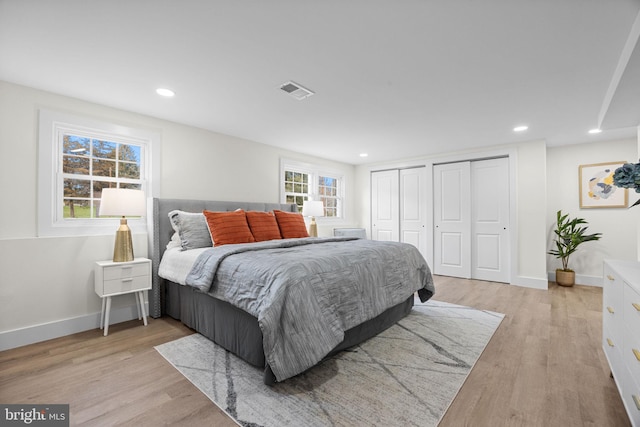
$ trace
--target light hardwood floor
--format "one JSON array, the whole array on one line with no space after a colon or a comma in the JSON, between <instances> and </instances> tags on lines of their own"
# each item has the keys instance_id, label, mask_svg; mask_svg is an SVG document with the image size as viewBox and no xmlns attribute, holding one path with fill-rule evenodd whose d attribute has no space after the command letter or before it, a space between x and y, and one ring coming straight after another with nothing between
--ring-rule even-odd
<instances>
[{"instance_id":1,"label":"light hardwood floor","mask_svg":"<svg viewBox=\"0 0 640 427\"><path fill-rule=\"evenodd\" d=\"M601 288L580 286L562 288L551 282L549 292L493 283L436 277L436 300L505 313L505 318L441 422L440 426L630 426L601 349ZM0 403L70 403L71 425L101 426L122 425L141 425L235 426L233 422L154 350L153 346L194 333L171 318L151 319L147 327L140 326L139 320L110 326L108 337L103 337L100 330L89 331L0 353Z\"/></svg>"}]
</instances>

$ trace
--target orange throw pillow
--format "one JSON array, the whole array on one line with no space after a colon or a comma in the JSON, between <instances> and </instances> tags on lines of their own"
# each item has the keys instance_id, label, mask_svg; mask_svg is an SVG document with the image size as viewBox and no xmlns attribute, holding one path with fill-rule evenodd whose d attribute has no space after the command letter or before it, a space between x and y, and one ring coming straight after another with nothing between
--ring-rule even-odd
<instances>
[{"instance_id":1,"label":"orange throw pillow","mask_svg":"<svg viewBox=\"0 0 640 427\"><path fill-rule=\"evenodd\" d=\"M248 225L245 213L242 209L231 212L216 212L204 210L203 213L207 222L211 237L214 242L214 246L220 246L226 244L248 243L255 242L255 240Z\"/></svg>"},{"instance_id":2,"label":"orange throw pillow","mask_svg":"<svg viewBox=\"0 0 640 427\"><path fill-rule=\"evenodd\" d=\"M271 240L282 239L276 218L274 214L270 212L252 211L246 211L246 218L253 236L257 242Z\"/></svg>"},{"instance_id":3,"label":"orange throw pillow","mask_svg":"<svg viewBox=\"0 0 640 427\"><path fill-rule=\"evenodd\" d=\"M302 215L298 213L288 212L277 210L273 210L280 230L281 237L285 239L290 238L296 238L309 237L309 235Z\"/></svg>"}]
</instances>

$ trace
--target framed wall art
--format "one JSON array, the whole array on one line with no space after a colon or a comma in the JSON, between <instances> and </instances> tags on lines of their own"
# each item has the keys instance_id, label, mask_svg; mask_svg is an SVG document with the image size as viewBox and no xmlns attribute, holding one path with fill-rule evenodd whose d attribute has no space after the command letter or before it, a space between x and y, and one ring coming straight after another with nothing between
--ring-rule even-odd
<instances>
[{"instance_id":1,"label":"framed wall art","mask_svg":"<svg viewBox=\"0 0 640 427\"><path fill-rule=\"evenodd\" d=\"M579 186L580 208L626 208L628 203L628 196L627 189L616 187L613 182L613 177L614 171L625 163L623 160L619 162L602 163L583 165L579 165Z\"/></svg>"}]
</instances>

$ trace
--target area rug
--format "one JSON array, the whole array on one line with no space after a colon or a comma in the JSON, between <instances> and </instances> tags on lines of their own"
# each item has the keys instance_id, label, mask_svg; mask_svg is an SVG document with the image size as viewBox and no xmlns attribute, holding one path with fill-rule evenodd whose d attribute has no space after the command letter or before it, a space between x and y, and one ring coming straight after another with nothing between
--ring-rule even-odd
<instances>
[{"instance_id":1,"label":"area rug","mask_svg":"<svg viewBox=\"0 0 640 427\"><path fill-rule=\"evenodd\" d=\"M263 371L246 363L199 334L194 334L156 347L157 351L217 405L242 426L435 426L442 417L505 315L436 301L417 302L411 313L397 324L365 342L324 361L307 372L270 387L263 384Z\"/></svg>"}]
</instances>

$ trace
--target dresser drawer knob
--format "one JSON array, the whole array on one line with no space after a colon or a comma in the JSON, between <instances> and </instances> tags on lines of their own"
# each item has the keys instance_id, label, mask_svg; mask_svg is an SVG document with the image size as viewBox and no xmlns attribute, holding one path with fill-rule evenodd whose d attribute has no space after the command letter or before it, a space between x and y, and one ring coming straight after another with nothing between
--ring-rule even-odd
<instances>
[{"instance_id":1,"label":"dresser drawer knob","mask_svg":"<svg viewBox=\"0 0 640 427\"><path fill-rule=\"evenodd\" d=\"M615 279L616 278L610 275L607 275L607 279L611 281L614 281Z\"/></svg>"},{"instance_id":2,"label":"dresser drawer knob","mask_svg":"<svg viewBox=\"0 0 640 427\"><path fill-rule=\"evenodd\" d=\"M133 281L133 278L126 278L121 280L123 281L121 282L129 282Z\"/></svg>"},{"instance_id":3,"label":"dresser drawer knob","mask_svg":"<svg viewBox=\"0 0 640 427\"><path fill-rule=\"evenodd\" d=\"M640 311L640 304L636 303L632 303L632 306L638 311Z\"/></svg>"},{"instance_id":4,"label":"dresser drawer knob","mask_svg":"<svg viewBox=\"0 0 640 427\"><path fill-rule=\"evenodd\" d=\"M614 347L614 344L610 338L608 338L606 339L608 344L610 347Z\"/></svg>"},{"instance_id":5,"label":"dresser drawer knob","mask_svg":"<svg viewBox=\"0 0 640 427\"><path fill-rule=\"evenodd\" d=\"M614 314L614 309L612 307L608 306L607 309L608 312L612 314Z\"/></svg>"},{"instance_id":6,"label":"dresser drawer knob","mask_svg":"<svg viewBox=\"0 0 640 427\"><path fill-rule=\"evenodd\" d=\"M632 351L634 354L637 360L640 362L640 351L636 349L632 349Z\"/></svg>"}]
</instances>

